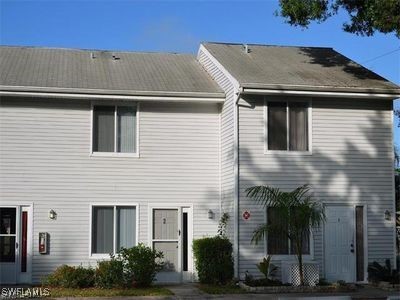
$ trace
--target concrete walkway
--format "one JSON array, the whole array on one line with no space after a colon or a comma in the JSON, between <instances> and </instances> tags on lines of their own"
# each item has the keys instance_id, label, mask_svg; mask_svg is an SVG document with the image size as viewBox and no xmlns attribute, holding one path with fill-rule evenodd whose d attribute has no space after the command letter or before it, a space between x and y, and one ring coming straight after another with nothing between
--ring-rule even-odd
<instances>
[{"instance_id":1,"label":"concrete walkway","mask_svg":"<svg viewBox=\"0 0 400 300\"><path fill-rule=\"evenodd\" d=\"M240 294L212 295L206 294L197 288L196 284L184 284L180 285L165 286L174 293L174 296L160 297L140 297L118 298L113 299L117 300L160 299L166 300L177 299L182 300L191 299L195 300L200 299L218 299L241 300L253 299L278 300L319 300L317 299L326 300L384 300L388 299L393 300L400 300L400 293L394 292L389 292L370 287L359 288L359 290L355 292L345 293L330 293L296 294Z\"/></svg>"},{"instance_id":2,"label":"concrete walkway","mask_svg":"<svg viewBox=\"0 0 400 300\"><path fill-rule=\"evenodd\" d=\"M390 292L370 287L360 287L357 291L348 293L321 293L299 294L241 294L219 295L212 295L206 294L199 290L195 284L182 284L184 285L169 286L165 287L172 291L175 295L174 299L230 299L234 300L238 299L254 299L277 300L315 300L319 299L326 300L384 300L388 299L393 300L400 300L400 292Z\"/></svg>"},{"instance_id":3,"label":"concrete walkway","mask_svg":"<svg viewBox=\"0 0 400 300\"><path fill-rule=\"evenodd\" d=\"M175 294L172 296L161 296L129 297L106 297L96 298L92 297L88 298L59 298L57 299L90 300L100 300L98 299L111 300L171 300L194 299L192 300L203 299L220 299L241 300L254 299L277 300L318 300L316 299L328 300L400 300L400 292L390 292L367 286L368 287L360 287L357 291L348 293L329 293L289 294L237 294L215 295L206 294L197 288L197 284L183 284L181 285L176 285L164 286ZM8 299L5 298L0 296L1 299Z\"/></svg>"}]
</instances>

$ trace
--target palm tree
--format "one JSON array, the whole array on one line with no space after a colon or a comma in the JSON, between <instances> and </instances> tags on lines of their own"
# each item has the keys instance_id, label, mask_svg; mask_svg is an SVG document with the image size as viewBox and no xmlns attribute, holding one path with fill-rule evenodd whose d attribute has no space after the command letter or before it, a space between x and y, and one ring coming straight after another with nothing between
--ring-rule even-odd
<instances>
[{"instance_id":1,"label":"palm tree","mask_svg":"<svg viewBox=\"0 0 400 300\"><path fill-rule=\"evenodd\" d=\"M266 209L268 207L273 207L275 212L281 221L274 224L261 224L253 233L252 242L256 244L260 241L263 240L267 233L272 232L278 232L284 234L290 241L294 248L298 262L300 278L300 284L304 286L303 261L302 251L304 241L309 234L311 229L320 226L326 219L322 204L314 200L310 192L310 187L306 184L289 192L281 191L280 189L267 186L256 186L246 189L247 196L259 203Z\"/></svg>"}]
</instances>

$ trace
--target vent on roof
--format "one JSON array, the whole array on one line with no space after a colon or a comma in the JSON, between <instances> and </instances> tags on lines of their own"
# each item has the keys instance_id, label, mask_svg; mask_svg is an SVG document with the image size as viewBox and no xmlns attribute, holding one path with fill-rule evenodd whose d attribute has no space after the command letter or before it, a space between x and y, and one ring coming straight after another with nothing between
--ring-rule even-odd
<instances>
[{"instance_id":1,"label":"vent on roof","mask_svg":"<svg viewBox=\"0 0 400 300\"><path fill-rule=\"evenodd\" d=\"M95 59L97 57L95 53L93 52L90 53L91 59Z\"/></svg>"},{"instance_id":2,"label":"vent on roof","mask_svg":"<svg viewBox=\"0 0 400 300\"><path fill-rule=\"evenodd\" d=\"M119 60L120 58L118 55L114 54L112 54L112 59L115 60Z\"/></svg>"},{"instance_id":3,"label":"vent on roof","mask_svg":"<svg viewBox=\"0 0 400 300\"><path fill-rule=\"evenodd\" d=\"M243 44L243 50L246 54L250 53L250 49L248 45L247 44Z\"/></svg>"}]
</instances>

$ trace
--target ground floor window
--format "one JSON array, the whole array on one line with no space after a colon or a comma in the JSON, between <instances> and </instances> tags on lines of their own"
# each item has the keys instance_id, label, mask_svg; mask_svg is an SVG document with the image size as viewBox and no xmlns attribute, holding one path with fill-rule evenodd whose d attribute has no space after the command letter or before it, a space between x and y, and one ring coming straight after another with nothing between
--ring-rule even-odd
<instances>
[{"instance_id":1,"label":"ground floor window","mask_svg":"<svg viewBox=\"0 0 400 300\"><path fill-rule=\"evenodd\" d=\"M277 232L270 232L267 236L267 253L271 255L292 255L296 254L295 246L291 242L285 233ZM277 224L282 225L281 222L284 222L279 216L276 212L276 208L270 206L267 210L267 223L270 225ZM308 230L304 234L302 254L309 255L310 253L310 234ZM291 211L291 215L296 213Z\"/></svg>"},{"instance_id":2,"label":"ground floor window","mask_svg":"<svg viewBox=\"0 0 400 300\"><path fill-rule=\"evenodd\" d=\"M132 247L136 245L137 217L137 210L136 206L112 206L94 205L92 208L92 228L91 233L92 239L91 254L106 254L115 253L123 247L126 248Z\"/></svg>"}]
</instances>

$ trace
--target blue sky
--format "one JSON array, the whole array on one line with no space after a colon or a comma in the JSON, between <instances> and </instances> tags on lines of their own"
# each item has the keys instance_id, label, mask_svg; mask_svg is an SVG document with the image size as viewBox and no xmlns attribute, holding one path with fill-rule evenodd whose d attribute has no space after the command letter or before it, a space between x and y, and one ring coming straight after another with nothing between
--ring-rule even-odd
<instances>
[{"instance_id":1,"label":"blue sky","mask_svg":"<svg viewBox=\"0 0 400 300\"><path fill-rule=\"evenodd\" d=\"M400 84L400 51L369 61L374 58L394 50L400 48L400 40L393 35L376 34L372 37L362 37L343 32L341 28L343 22L347 19L344 12L321 24L312 24L309 28L304 30L285 24L282 18L273 15L278 7L278 0L252 1L190 1L150 1L118 1L72 0L66 1L0 0L0 44L5 45L18 45L97 49L181 52L195 53L200 41L212 41L310 46L326 46L331 47L395 83ZM400 131L395 125L395 142L400 145Z\"/></svg>"}]
</instances>

